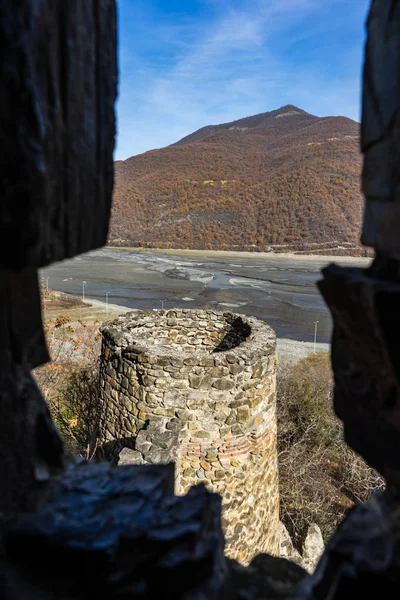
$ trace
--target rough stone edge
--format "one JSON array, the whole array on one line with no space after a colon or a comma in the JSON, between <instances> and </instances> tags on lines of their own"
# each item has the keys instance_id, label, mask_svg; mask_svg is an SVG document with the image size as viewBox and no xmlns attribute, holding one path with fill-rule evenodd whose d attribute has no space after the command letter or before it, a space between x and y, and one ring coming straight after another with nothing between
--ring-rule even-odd
<instances>
[{"instance_id":1,"label":"rough stone edge","mask_svg":"<svg viewBox=\"0 0 400 600\"><path fill-rule=\"evenodd\" d=\"M201 355L210 356L210 353L204 351L201 347L195 352L185 352L170 345L160 346L141 340L132 344L127 341L122 332L116 328L130 319L135 320L148 311L139 311L135 310L120 316L100 328L100 332L117 349L121 352L129 352L151 356L167 356L172 359L177 358L181 360L192 359L194 355ZM236 313L203 309L205 311L225 318L239 318L252 329L250 336L236 347L219 351L215 356L224 356L232 354L237 358L241 358L254 360L265 355L265 348L272 345L276 352L276 333L268 324L256 318ZM173 308L166 310L155 309L151 312L164 315L170 312L185 312L190 317L200 309L185 309Z\"/></svg>"}]
</instances>

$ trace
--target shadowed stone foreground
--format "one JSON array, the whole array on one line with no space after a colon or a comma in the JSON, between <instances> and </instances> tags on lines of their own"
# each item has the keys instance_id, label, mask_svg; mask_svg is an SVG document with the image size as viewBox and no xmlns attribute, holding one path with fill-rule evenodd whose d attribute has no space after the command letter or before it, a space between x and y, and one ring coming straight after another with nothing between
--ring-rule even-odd
<instances>
[{"instance_id":1,"label":"shadowed stone foreground","mask_svg":"<svg viewBox=\"0 0 400 600\"><path fill-rule=\"evenodd\" d=\"M260 553L247 568L224 556L224 540L220 522L221 498L211 493L201 484L191 488L186 496L174 496L174 469L172 464L116 467L106 464L78 463L69 466L67 470L49 486L46 501L33 514L27 514L5 524L1 527L0 580L2 597L8 600L70 599L104 597L155 600L161 596L190 600L214 599L263 600L282 598L312 599L345 598L367 593L375 585L385 599L393 597L400 583L399 545L400 539L399 495L392 491L373 497L367 504L353 509L328 546L314 574L310 576L299 566L285 559Z\"/></svg>"},{"instance_id":2,"label":"shadowed stone foreground","mask_svg":"<svg viewBox=\"0 0 400 600\"><path fill-rule=\"evenodd\" d=\"M220 524L221 498L207 491L204 485L193 486L185 497L174 496L174 465L124 467L114 468L106 464L79 463L70 466L60 478L53 481L48 491L47 502L32 515L26 515L6 528L4 534L4 549L7 559L0 562L0 578L4 599L91 598L97 597L158 599L160 595L177 599L264 598L282 597L289 587L305 575L305 571L288 561L271 557L258 557L255 568L244 568L224 557L224 540ZM260 574L268 563L269 574Z\"/></svg>"}]
</instances>

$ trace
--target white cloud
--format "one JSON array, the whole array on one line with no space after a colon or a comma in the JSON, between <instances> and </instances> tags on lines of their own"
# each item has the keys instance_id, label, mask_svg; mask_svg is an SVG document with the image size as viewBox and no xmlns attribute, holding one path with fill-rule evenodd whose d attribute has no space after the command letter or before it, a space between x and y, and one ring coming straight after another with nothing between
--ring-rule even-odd
<instances>
[{"instance_id":1,"label":"white cloud","mask_svg":"<svg viewBox=\"0 0 400 600\"><path fill-rule=\"evenodd\" d=\"M328 27L339 32L346 24L348 13L343 0L329 0L321 7L321 0L253 0L248 2L229 0L210 1L209 19L198 21L187 19L184 23L163 24L157 23L148 34L156 37L161 47L151 61L124 55L124 40L121 41L123 65L119 117L118 158L124 158L151 148L164 146L207 124L227 121L272 109L287 103L292 103L317 114L346 114L354 118L358 116L358 95L359 79L346 72L346 58L339 74L326 72L318 60L318 47L312 50L312 61L301 64L286 55L293 45L306 42ZM342 7L335 22L323 18L327 5ZM357 50L351 60L358 60Z\"/></svg>"}]
</instances>

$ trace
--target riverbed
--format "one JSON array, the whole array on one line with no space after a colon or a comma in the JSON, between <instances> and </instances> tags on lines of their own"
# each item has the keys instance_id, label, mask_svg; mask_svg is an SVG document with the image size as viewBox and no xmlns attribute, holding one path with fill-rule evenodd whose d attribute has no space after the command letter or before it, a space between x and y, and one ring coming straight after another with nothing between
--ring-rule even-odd
<instances>
[{"instance_id":1,"label":"riverbed","mask_svg":"<svg viewBox=\"0 0 400 600\"><path fill-rule=\"evenodd\" d=\"M41 271L42 282L51 289L84 297L135 309L170 308L213 308L251 315L266 321L275 329L278 337L308 342L313 341L316 327L318 342L329 343L332 326L331 318L316 284L320 277L320 270L333 260L340 265L365 266L371 261L366 258L303 256L287 254L223 252L209 251L174 251L103 248L54 265Z\"/></svg>"}]
</instances>

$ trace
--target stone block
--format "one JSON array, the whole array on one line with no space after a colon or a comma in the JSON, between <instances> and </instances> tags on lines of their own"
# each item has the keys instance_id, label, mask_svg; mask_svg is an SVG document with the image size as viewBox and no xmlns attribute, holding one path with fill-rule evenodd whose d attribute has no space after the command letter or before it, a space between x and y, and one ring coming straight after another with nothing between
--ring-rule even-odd
<instances>
[{"instance_id":1,"label":"stone block","mask_svg":"<svg viewBox=\"0 0 400 600\"><path fill-rule=\"evenodd\" d=\"M213 379L210 374L207 373L204 377L202 377L199 387L199 389L203 390L207 390L211 389L212 383L213 383Z\"/></svg>"},{"instance_id":2,"label":"stone block","mask_svg":"<svg viewBox=\"0 0 400 600\"><path fill-rule=\"evenodd\" d=\"M235 385L233 381L229 379L225 378L215 380L212 385L215 389L227 391L231 390L234 386Z\"/></svg>"},{"instance_id":3,"label":"stone block","mask_svg":"<svg viewBox=\"0 0 400 600\"><path fill-rule=\"evenodd\" d=\"M237 419L240 424L244 423L248 421L250 417L250 412L248 407L246 406L242 406L237 409Z\"/></svg>"},{"instance_id":4,"label":"stone block","mask_svg":"<svg viewBox=\"0 0 400 600\"><path fill-rule=\"evenodd\" d=\"M202 381L202 377L198 375L190 375L189 377L189 381L190 387L194 388L195 389L199 388Z\"/></svg>"},{"instance_id":5,"label":"stone block","mask_svg":"<svg viewBox=\"0 0 400 600\"><path fill-rule=\"evenodd\" d=\"M123 448L119 454L119 458L118 463L119 466L126 465L134 465L143 464L144 460L142 455L139 451L128 448Z\"/></svg>"},{"instance_id":6,"label":"stone block","mask_svg":"<svg viewBox=\"0 0 400 600\"><path fill-rule=\"evenodd\" d=\"M186 397L178 392L166 391L163 396L162 403L165 408L185 408L186 404Z\"/></svg>"},{"instance_id":7,"label":"stone block","mask_svg":"<svg viewBox=\"0 0 400 600\"><path fill-rule=\"evenodd\" d=\"M177 409L176 412L177 417L183 421L188 421L195 420L196 418L194 414L191 411L183 409Z\"/></svg>"},{"instance_id":8,"label":"stone block","mask_svg":"<svg viewBox=\"0 0 400 600\"><path fill-rule=\"evenodd\" d=\"M194 477L196 474L195 470L191 468L186 468L185 470L184 468L183 475L185 477Z\"/></svg>"}]
</instances>

